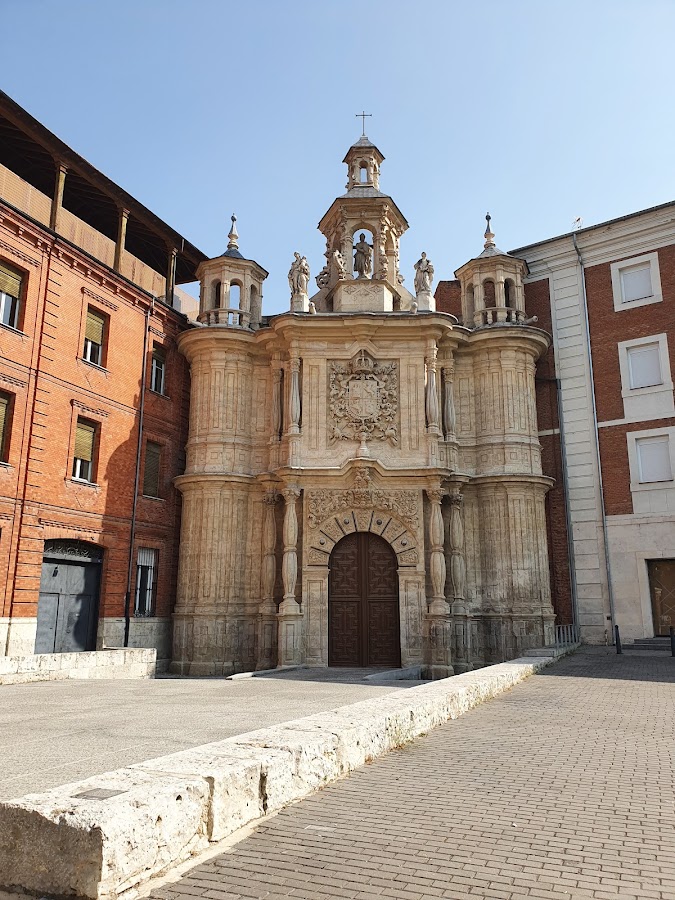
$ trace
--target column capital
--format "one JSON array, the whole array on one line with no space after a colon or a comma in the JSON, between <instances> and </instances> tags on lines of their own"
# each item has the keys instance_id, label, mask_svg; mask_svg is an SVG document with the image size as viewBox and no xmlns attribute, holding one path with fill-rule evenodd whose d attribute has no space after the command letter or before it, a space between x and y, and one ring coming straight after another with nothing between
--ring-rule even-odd
<instances>
[{"instance_id":1,"label":"column capital","mask_svg":"<svg viewBox=\"0 0 675 900\"><path fill-rule=\"evenodd\" d=\"M444 489L438 488L431 489L426 489L426 493L428 498L431 502L436 504L440 504L447 493Z\"/></svg>"},{"instance_id":2,"label":"column capital","mask_svg":"<svg viewBox=\"0 0 675 900\"><path fill-rule=\"evenodd\" d=\"M287 504L294 502L300 497L301 491L299 487L295 486L288 486L281 490L281 494Z\"/></svg>"}]
</instances>

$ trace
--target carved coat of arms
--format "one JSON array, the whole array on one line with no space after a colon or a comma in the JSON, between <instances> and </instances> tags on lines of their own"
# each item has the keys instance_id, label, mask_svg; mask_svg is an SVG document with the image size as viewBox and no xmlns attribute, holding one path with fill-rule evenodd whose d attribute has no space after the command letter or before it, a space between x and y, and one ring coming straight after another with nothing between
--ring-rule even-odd
<instances>
[{"instance_id":1,"label":"carved coat of arms","mask_svg":"<svg viewBox=\"0 0 675 900\"><path fill-rule=\"evenodd\" d=\"M333 361L329 363L329 439L331 444L341 440L352 440L359 441L376 439L389 441L395 447L398 443L398 368L396 362L376 362L364 351L360 351L349 363Z\"/></svg>"}]
</instances>

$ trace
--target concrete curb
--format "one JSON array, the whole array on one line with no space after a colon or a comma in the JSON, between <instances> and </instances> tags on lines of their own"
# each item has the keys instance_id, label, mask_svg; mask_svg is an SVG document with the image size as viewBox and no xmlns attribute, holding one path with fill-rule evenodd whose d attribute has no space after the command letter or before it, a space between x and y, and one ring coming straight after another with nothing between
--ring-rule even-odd
<instances>
[{"instance_id":1,"label":"concrete curb","mask_svg":"<svg viewBox=\"0 0 675 900\"><path fill-rule=\"evenodd\" d=\"M119 896L206 849L210 842L219 841L241 827L305 796L329 782L503 692L555 661L550 657L523 658L408 689L159 758L48 791L0 803L0 889L63 897L108 898Z\"/></svg>"}]
</instances>

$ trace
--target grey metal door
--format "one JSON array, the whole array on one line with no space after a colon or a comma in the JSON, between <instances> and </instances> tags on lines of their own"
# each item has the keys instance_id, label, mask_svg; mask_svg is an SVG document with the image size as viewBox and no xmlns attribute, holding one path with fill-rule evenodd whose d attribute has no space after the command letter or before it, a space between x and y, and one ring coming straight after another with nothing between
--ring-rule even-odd
<instances>
[{"instance_id":1,"label":"grey metal door","mask_svg":"<svg viewBox=\"0 0 675 900\"><path fill-rule=\"evenodd\" d=\"M43 561L38 609L35 653L56 653L95 650L101 563L97 561L77 560L77 542L72 542L73 546L68 548L71 558L64 558L65 553L56 554L52 557L47 556L47 547Z\"/></svg>"}]
</instances>

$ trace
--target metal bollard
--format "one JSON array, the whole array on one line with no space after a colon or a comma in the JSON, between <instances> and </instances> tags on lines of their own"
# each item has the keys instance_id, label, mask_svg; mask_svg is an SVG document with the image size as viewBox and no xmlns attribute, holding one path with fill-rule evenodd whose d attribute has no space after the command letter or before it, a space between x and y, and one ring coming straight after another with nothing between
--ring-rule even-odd
<instances>
[{"instance_id":1,"label":"metal bollard","mask_svg":"<svg viewBox=\"0 0 675 900\"><path fill-rule=\"evenodd\" d=\"M622 655L622 648L619 629L619 625L615 625L615 636L616 650L617 654Z\"/></svg>"},{"instance_id":2,"label":"metal bollard","mask_svg":"<svg viewBox=\"0 0 675 900\"><path fill-rule=\"evenodd\" d=\"M671 655L673 657L675 657L675 627L670 625L669 634L670 632Z\"/></svg>"}]
</instances>

